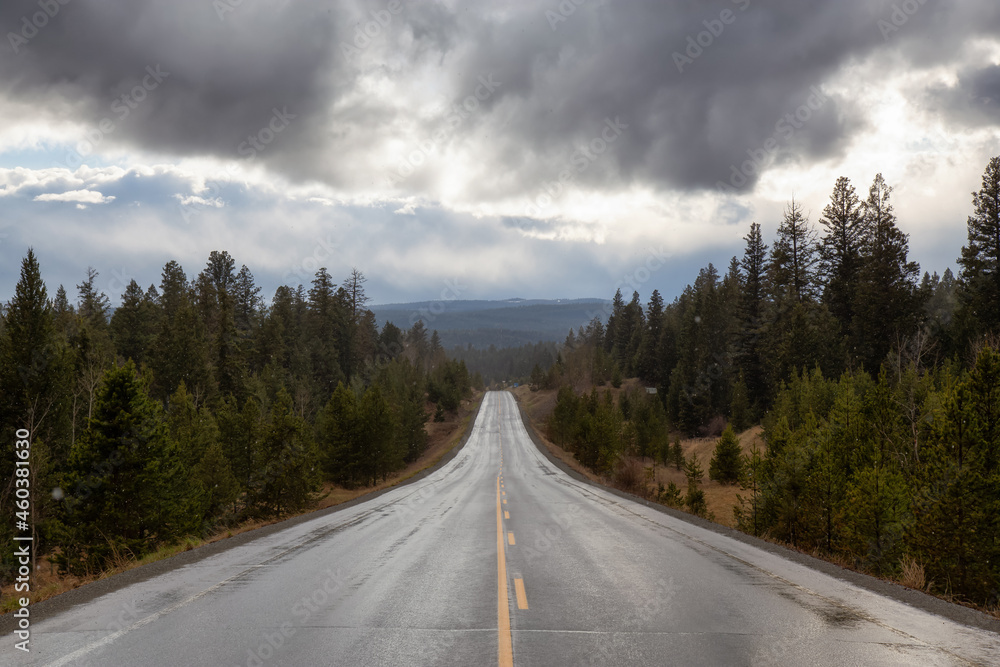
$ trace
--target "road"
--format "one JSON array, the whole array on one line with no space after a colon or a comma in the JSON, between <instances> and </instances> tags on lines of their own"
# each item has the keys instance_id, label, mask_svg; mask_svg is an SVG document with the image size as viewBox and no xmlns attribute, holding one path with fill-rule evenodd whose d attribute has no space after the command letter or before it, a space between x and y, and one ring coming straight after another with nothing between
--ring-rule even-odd
<instances>
[{"instance_id":1,"label":"road","mask_svg":"<svg viewBox=\"0 0 1000 667\"><path fill-rule=\"evenodd\" d=\"M575 479L555 467L530 442L510 393L488 393L468 443L450 462L428 477L363 503L301 523L51 615L33 619L30 655L14 650L10 634L0 647L0 664L152 666L375 665L968 665L1000 662L1000 635L958 624L817 571L766 550L683 521Z\"/></svg>"}]
</instances>

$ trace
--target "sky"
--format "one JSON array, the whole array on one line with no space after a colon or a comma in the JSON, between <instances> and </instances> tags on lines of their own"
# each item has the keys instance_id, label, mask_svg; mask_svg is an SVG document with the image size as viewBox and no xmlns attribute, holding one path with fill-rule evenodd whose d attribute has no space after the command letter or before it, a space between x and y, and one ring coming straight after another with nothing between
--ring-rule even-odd
<instances>
[{"instance_id":1,"label":"sky","mask_svg":"<svg viewBox=\"0 0 1000 667\"><path fill-rule=\"evenodd\" d=\"M176 259L191 278L203 269L210 251L225 250L251 270L269 298L279 284L308 284L320 266L341 280L356 266L368 277L367 292L376 304L417 300L610 297L617 288L647 297L654 287L672 299L711 261L723 271L755 220L770 242L787 202L797 200L816 224L839 176L849 177L863 199L877 172L891 184L898 224L910 237L910 256L931 272L954 267L986 162L1000 151L1000 4L993 0L547 0L529 1L281 0L4 0L0 16L0 301L11 298L23 256L33 246L51 295L61 283L73 297L89 266L100 272L97 285L116 303L129 280L158 285L163 264Z\"/></svg>"}]
</instances>

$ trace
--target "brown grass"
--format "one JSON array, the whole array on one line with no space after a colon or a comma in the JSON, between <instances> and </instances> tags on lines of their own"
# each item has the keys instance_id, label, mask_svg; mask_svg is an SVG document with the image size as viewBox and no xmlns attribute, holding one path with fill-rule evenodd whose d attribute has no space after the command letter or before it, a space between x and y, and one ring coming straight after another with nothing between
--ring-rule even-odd
<instances>
[{"instance_id":1,"label":"brown grass","mask_svg":"<svg viewBox=\"0 0 1000 667\"><path fill-rule=\"evenodd\" d=\"M930 588L930 583L926 581L924 566L911 556L905 555L901 562L901 574L899 582L904 586L918 590L928 592Z\"/></svg>"},{"instance_id":2,"label":"brown grass","mask_svg":"<svg viewBox=\"0 0 1000 667\"><path fill-rule=\"evenodd\" d=\"M251 520L220 531L203 539L188 537L177 543L164 546L138 560L132 553L115 552L112 567L104 571L86 576L60 574L48 555L41 557L32 576L30 598L32 603L37 603L89 583L208 544L233 537L295 516L334 506L401 483L437 463L460 442L483 395L479 392L472 399L463 401L456 415L447 413L445 422L433 422L431 418L434 412L433 407L426 409L429 417L425 427L428 433L428 447L419 459L375 486L348 489L326 482L315 495L312 503L303 511L266 520ZM25 593L17 593L12 582L0 591L0 615L18 609L18 599Z\"/></svg>"},{"instance_id":3,"label":"brown grass","mask_svg":"<svg viewBox=\"0 0 1000 667\"><path fill-rule=\"evenodd\" d=\"M519 387L513 390L543 442L552 454L588 478L645 497L651 497L659 482L665 487L672 481L684 492L687 484L686 476L672 465L665 467L649 458L624 460L613 478L604 478L587 469L577 461L573 454L551 443L545 435L544 425L555 408L557 390L540 390L534 393L527 387ZM681 446L686 458L696 455L706 473L701 485L706 497L707 509L715 522L735 528L733 509L738 506L739 486L721 484L708 478L707 472L718 438L713 437L681 438ZM739 434L739 440L744 453L750 453L755 446L762 452L764 448L761 426L756 426ZM599 388L599 393L608 388L616 395L629 387L640 385L636 379L629 379L618 390L608 387ZM637 475L641 481L638 487L631 481ZM678 435L672 433L671 442Z\"/></svg>"}]
</instances>

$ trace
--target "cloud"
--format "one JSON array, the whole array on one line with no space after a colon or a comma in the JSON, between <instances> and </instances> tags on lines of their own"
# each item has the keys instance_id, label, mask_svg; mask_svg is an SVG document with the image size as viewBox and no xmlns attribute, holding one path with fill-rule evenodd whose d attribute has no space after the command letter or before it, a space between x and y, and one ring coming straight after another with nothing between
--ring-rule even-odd
<instances>
[{"instance_id":1,"label":"cloud","mask_svg":"<svg viewBox=\"0 0 1000 667\"><path fill-rule=\"evenodd\" d=\"M115 196L105 196L99 192L91 190L75 190L61 193L48 193L35 196L33 201L44 202L77 202L81 204L104 204L109 203L115 200Z\"/></svg>"},{"instance_id":2,"label":"cloud","mask_svg":"<svg viewBox=\"0 0 1000 667\"><path fill-rule=\"evenodd\" d=\"M926 92L928 104L939 109L950 121L973 127L991 126L1000 127L1000 65L991 65L969 67L960 72L957 78L951 85L939 83L929 86Z\"/></svg>"},{"instance_id":3,"label":"cloud","mask_svg":"<svg viewBox=\"0 0 1000 667\"><path fill-rule=\"evenodd\" d=\"M225 202L221 199L217 197L213 198L205 198L195 195L190 195L186 196L182 195L175 195L181 206L196 206L218 208L222 208L225 206Z\"/></svg>"},{"instance_id":4,"label":"cloud","mask_svg":"<svg viewBox=\"0 0 1000 667\"><path fill-rule=\"evenodd\" d=\"M620 117L629 127L618 142L576 178L575 187L611 191L634 184L655 189L710 189L775 134L776 125L835 74L876 54L896 54L902 66L928 67L950 60L970 40L983 36L994 39L1000 24L1000 10L992 0L924 4L888 37L877 22L893 19L894 2L803 0L765 3L754 0L708 0L696 3L666 3L656 0L615 3L587 0L563 5L488 1L405 3L392 15L380 3L303 1L231 4L225 13L200 0L167 3L137 0L129 3L72 3L0 64L0 79L18 102L52 118L74 117L80 126L78 144L103 150L123 145L166 154L252 160L297 182L320 181L346 193L421 194L444 200L483 201L521 196L541 180L555 179L575 153L599 137L606 119ZM812 163L838 156L865 125L863 110L834 94L783 147L788 153ZM401 157L430 142L429 165L390 189L384 177ZM475 95L484 75L501 83L455 126L448 121L449 110ZM988 70L971 75L967 87L978 101L996 88ZM0 25L20 26L25 5L6 2L0 12ZM280 133L273 130L275 112L295 116Z\"/></svg>"}]
</instances>

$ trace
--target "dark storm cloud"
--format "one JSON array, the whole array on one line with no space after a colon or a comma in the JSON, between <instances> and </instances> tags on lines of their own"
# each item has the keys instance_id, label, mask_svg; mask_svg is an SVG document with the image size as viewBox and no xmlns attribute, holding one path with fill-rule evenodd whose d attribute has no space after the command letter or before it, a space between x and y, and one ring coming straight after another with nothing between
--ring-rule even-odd
<instances>
[{"instance_id":1,"label":"dark storm cloud","mask_svg":"<svg viewBox=\"0 0 1000 667\"><path fill-rule=\"evenodd\" d=\"M420 67L438 67L446 89L457 101L472 93L482 76L492 74L502 85L480 104L476 115L447 136L447 145L473 146L488 176L477 180L478 196L520 196L572 169L575 182L612 189L629 182L661 188L711 188L741 170L750 186L762 168L743 170L743 163L765 153L767 161L818 160L840 153L865 120L849 101L829 96L803 116L801 109L843 65L882 50L923 66L952 58L972 36L997 34L1000 12L992 0L907 0L899 2L860 0L713 0L695 2L566 0L536 3L518 2L401 3L390 14L390 2L182 0L173 2L92 0L6 1L0 9L0 30L24 36L39 7L58 8L28 40L4 39L0 81L9 96L50 106L58 95L100 140L176 153L259 158L274 169L301 180L314 178L345 188L383 182L384 165L373 165L367 155L370 143L400 130L400 107L357 92L360 79L375 70L397 83L407 82ZM996 72L978 70L956 91L950 106L980 105L997 94ZM575 159L582 147L601 146L608 122L628 126L582 167ZM428 187L432 175L422 174L401 184L401 192ZM441 121L424 127L429 137ZM170 73L150 79L151 70Z\"/></svg>"},{"instance_id":2,"label":"dark storm cloud","mask_svg":"<svg viewBox=\"0 0 1000 667\"><path fill-rule=\"evenodd\" d=\"M971 68L962 73L954 86L936 86L927 91L931 103L952 119L973 126L983 126L987 125L1000 126L1000 66L990 65L979 68Z\"/></svg>"}]
</instances>

